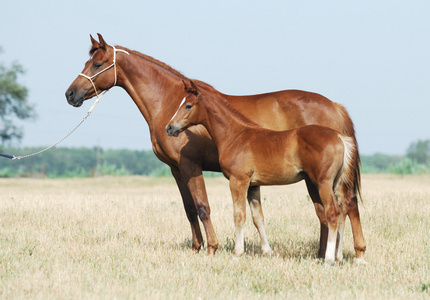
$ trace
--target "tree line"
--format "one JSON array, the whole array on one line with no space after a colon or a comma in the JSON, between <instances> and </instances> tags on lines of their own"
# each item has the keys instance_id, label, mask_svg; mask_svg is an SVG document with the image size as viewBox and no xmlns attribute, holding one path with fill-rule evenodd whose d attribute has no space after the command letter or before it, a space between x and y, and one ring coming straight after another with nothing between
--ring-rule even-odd
<instances>
[{"instance_id":1,"label":"tree line","mask_svg":"<svg viewBox=\"0 0 430 300\"><path fill-rule=\"evenodd\" d=\"M168 167L158 159L152 151L114 150L104 150L96 147L92 148L74 148L58 147L42 153L33 157L16 160L8 160L4 159L0 161L0 177L35 177L44 176L53 178L58 177L85 177L103 175L137 175L160 176L170 172ZM4 147L2 152L19 156L37 152L43 148L20 148Z\"/></svg>"},{"instance_id":2,"label":"tree line","mask_svg":"<svg viewBox=\"0 0 430 300\"><path fill-rule=\"evenodd\" d=\"M34 157L17 160L9 160L5 158L0 158L0 177L38 177L45 176L50 178L63 177L84 177L108 175L120 176L125 175L171 176L169 167L160 161L151 150L104 150L96 147L92 148L76 148L58 147L42 153ZM412 142L404 156L398 155L375 154L370 156L362 155L361 160L362 164L361 169L362 173L383 173L406 174L430 173L430 140ZM18 156L36 152L42 149L33 147L27 148L0 147L0 153L6 153Z\"/></svg>"}]
</instances>

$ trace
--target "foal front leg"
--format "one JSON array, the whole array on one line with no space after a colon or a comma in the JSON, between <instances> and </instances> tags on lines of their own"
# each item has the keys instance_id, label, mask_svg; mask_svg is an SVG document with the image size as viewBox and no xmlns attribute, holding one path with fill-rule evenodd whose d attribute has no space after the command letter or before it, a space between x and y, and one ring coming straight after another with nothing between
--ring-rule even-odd
<instances>
[{"instance_id":1,"label":"foal front leg","mask_svg":"<svg viewBox=\"0 0 430 300\"><path fill-rule=\"evenodd\" d=\"M264 216L262 210L261 201L260 186L252 186L249 187L247 196L253 220L253 222L259 233L261 241L262 251L263 256L269 256L273 253L268 241L265 230L264 223Z\"/></svg>"},{"instance_id":2,"label":"foal front leg","mask_svg":"<svg viewBox=\"0 0 430 300\"><path fill-rule=\"evenodd\" d=\"M244 251L244 225L246 218L246 208L247 190L249 186L249 181L241 180L237 178L231 177L229 182L233 203L233 207L235 230L235 248L233 254L237 256L243 255Z\"/></svg>"}]
</instances>

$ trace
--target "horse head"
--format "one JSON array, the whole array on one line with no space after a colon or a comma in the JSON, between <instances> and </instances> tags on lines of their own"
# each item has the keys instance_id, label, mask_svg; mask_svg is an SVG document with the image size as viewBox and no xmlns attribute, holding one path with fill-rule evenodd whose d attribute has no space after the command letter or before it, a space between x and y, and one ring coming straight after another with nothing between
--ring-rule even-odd
<instances>
[{"instance_id":1,"label":"horse head","mask_svg":"<svg viewBox=\"0 0 430 300\"><path fill-rule=\"evenodd\" d=\"M84 101L98 95L105 90L109 89L117 83L116 64L115 65L116 52L121 51L129 54L125 50L119 49L109 45L105 42L101 34L98 34L99 41L96 40L90 35L92 45L89 53L90 59L86 62L82 71L72 83L65 93L68 103L75 107L80 107Z\"/></svg>"},{"instance_id":2,"label":"horse head","mask_svg":"<svg viewBox=\"0 0 430 300\"><path fill-rule=\"evenodd\" d=\"M168 135L176 137L183 131L192 125L198 124L200 121L200 113L198 108L202 95L198 90L194 82L190 80L188 83L183 80L185 90L187 91L187 95L183 99L180 104L177 110L165 128Z\"/></svg>"}]
</instances>

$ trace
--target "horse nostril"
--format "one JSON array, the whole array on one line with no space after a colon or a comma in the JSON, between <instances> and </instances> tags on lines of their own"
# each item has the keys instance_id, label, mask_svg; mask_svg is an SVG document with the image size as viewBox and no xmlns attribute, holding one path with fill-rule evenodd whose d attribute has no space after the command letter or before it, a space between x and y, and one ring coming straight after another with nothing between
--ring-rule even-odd
<instances>
[{"instance_id":1,"label":"horse nostril","mask_svg":"<svg viewBox=\"0 0 430 300\"><path fill-rule=\"evenodd\" d=\"M74 91L71 89L66 92L66 97L69 101L72 100L73 100L74 96Z\"/></svg>"},{"instance_id":2,"label":"horse nostril","mask_svg":"<svg viewBox=\"0 0 430 300\"><path fill-rule=\"evenodd\" d=\"M172 130L172 126L171 125L167 125L166 128L165 127L167 133L168 133L169 135Z\"/></svg>"}]
</instances>

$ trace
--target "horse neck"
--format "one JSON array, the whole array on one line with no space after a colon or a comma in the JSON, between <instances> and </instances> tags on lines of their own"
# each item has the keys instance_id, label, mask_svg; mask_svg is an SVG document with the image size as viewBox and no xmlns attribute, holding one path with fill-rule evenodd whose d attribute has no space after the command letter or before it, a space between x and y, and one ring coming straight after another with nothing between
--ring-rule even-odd
<instances>
[{"instance_id":1,"label":"horse neck","mask_svg":"<svg viewBox=\"0 0 430 300\"><path fill-rule=\"evenodd\" d=\"M178 103L186 93L183 88L182 78L184 77L172 69L142 54L133 51L129 51L130 55L121 56L117 63L118 67L118 85L124 88L133 100L146 120L149 126L151 131L155 128L165 128L156 124L160 123L164 123L168 121L168 116L173 113L178 104L173 99L178 99Z\"/></svg>"},{"instance_id":2,"label":"horse neck","mask_svg":"<svg viewBox=\"0 0 430 300\"><path fill-rule=\"evenodd\" d=\"M250 129L254 130L261 127L247 119L233 108L223 99L215 97L206 97L199 102L202 104L205 111L205 116L202 123L206 128L218 147L220 152L222 151L222 143L229 145L237 140L237 136Z\"/></svg>"}]
</instances>

